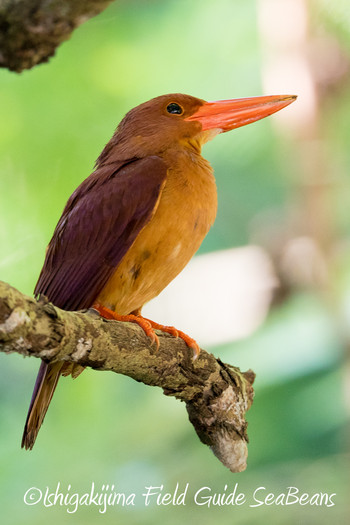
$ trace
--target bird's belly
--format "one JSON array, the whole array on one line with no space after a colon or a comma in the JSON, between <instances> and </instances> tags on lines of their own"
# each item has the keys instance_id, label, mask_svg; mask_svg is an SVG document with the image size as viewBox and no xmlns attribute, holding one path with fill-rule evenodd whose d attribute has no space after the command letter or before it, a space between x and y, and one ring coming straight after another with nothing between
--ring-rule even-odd
<instances>
[{"instance_id":1,"label":"bird's belly","mask_svg":"<svg viewBox=\"0 0 350 525\"><path fill-rule=\"evenodd\" d=\"M151 220L140 233L97 299L100 303L114 310L119 314L124 315L140 309L143 305L156 296L178 275L197 250L215 219L216 211L216 192L214 183L213 190L210 194L209 202L205 202L198 206L186 204L186 200L175 202L173 197L168 203L167 196L161 198L157 211Z\"/></svg>"}]
</instances>

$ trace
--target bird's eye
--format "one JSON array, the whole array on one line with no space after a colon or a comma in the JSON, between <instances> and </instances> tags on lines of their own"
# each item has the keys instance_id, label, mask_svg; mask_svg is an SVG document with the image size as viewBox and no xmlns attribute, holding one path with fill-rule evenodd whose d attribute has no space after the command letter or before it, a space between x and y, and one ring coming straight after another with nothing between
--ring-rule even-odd
<instances>
[{"instance_id":1,"label":"bird's eye","mask_svg":"<svg viewBox=\"0 0 350 525\"><path fill-rule=\"evenodd\" d=\"M170 103L166 108L168 113L175 114L181 114L183 113L183 109L179 104L175 103Z\"/></svg>"}]
</instances>

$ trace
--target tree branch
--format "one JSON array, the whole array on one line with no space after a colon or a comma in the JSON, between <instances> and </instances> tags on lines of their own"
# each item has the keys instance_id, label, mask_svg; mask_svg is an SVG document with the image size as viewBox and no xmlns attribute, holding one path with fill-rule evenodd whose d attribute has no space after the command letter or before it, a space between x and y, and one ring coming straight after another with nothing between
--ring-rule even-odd
<instances>
[{"instance_id":1,"label":"tree branch","mask_svg":"<svg viewBox=\"0 0 350 525\"><path fill-rule=\"evenodd\" d=\"M64 41L68 39L75 28L87 20L103 11L113 0L0 0L0 67L4 67L16 72L20 72L25 69L29 69L38 64L47 61L54 54L57 47Z\"/></svg>"},{"instance_id":2,"label":"tree branch","mask_svg":"<svg viewBox=\"0 0 350 525\"><path fill-rule=\"evenodd\" d=\"M13 352L38 357L50 362L63 360L73 362L99 370L108 370L127 375L146 384L162 387L165 395L173 396L185 402L190 420L202 442L210 447L221 462L234 473L246 469L247 443L245 413L252 404L254 373L250 371L243 373L237 368L223 363L202 349L199 356L195 361L191 352L183 341L162 332L157 332L161 344L157 352L141 328L131 323L104 320L91 310L79 312L64 311L45 301L38 302L0 281L0 351L8 353Z\"/></svg>"}]
</instances>

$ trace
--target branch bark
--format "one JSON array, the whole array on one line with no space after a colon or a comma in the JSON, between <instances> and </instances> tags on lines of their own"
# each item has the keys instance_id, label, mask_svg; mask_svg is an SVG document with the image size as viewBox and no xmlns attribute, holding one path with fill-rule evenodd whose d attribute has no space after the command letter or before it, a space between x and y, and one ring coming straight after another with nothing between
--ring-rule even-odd
<instances>
[{"instance_id":1,"label":"branch bark","mask_svg":"<svg viewBox=\"0 0 350 525\"><path fill-rule=\"evenodd\" d=\"M91 310L78 312L64 311L45 301L37 301L22 294L14 288L0 281L0 351L8 353L12 352L38 357L50 362L63 360L72 362L98 370L108 370L127 375L146 384L161 387L166 395L175 397L186 403L189 418L202 442L210 447L219 460L234 473L246 469L247 441L245 413L251 406L254 394L252 386L255 376L252 371L243 373L237 368L224 363L202 349L199 356L195 361L191 352L183 341L158 331L160 343L159 351L155 350L141 328L131 323L104 320Z\"/></svg>"},{"instance_id":2,"label":"branch bark","mask_svg":"<svg viewBox=\"0 0 350 525\"><path fill-rule=\"evenodd\" d=\"M64 41L68 39L75 28L87 20L103 11L113 0L0 0L0 67L4 67L16 72L20 72L25 69L29 69L38 64L47 61L54 54L57 47Z\"/></svg>"}]
</instances>

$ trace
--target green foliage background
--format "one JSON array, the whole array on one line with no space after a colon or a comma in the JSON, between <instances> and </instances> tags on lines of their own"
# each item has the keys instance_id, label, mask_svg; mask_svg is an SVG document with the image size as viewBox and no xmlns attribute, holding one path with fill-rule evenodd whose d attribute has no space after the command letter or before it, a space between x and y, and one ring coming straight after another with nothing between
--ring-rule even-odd
<instances>
[{"instance_id":1,"label":"green foliage background","mask_svg":"<svg viewBox=\"0 0 350 525\"><path fill-rule=\"evenodd\" d=\"M87 370L77 381L61 380L33 452L20 450L21 434L38 364L37 360L1 355L0 410L0 502L5 524L83 523L172 524L194 520L202 523L277 524L347 522L348 469L346 451L346 407L343 392L345 348L337 320L318 293L297 291L278 309L273 310L264 326L248 339L212 349L222 360L257 371L256 398L249 415L249 460L247 472L235 475L228 472L198 439L188 422L185 407L156 390L121 376ZM113 3L104 13L82 25L49 63L19 75L0 70L0 217L1 279L31 295L42 264L45 248L68 196L92 170L96 157L125 113L132 107L152 97L169 92L184 92L209 100L259 95L261 91L261 53L256 21L256 2L221 0L126 0ZM214 165L219 194L218 220L201 248L202 252L248 244L252 220L262 212L277 208L282 212L294 195L293 172L297 169L291 136L278 137L268 120L219 137L205 147L204 154ZM205 485L215 492L232 491L236 482L249 499L256 488L262 486L276 495L294 486L307 493L336 492L335 507L329 508L305 505L248 507L196 507L189 498L186 506L109 508L103 515L95 507L82 507L72 515L63 507L25 506L22 495L32 486L54 490L60 481L62 490L85 493L94 481L97 491L104 484L115 485L118 491L141 495L146 485L164 485L164 491L173 491L177 482L182 490L188 482L190 495ZM349 190L345 183L349 163L349 83L339 86L321 108L321 125L335 169L334 176L343 181L333 193L335 233L342 240L349 234ZM312 21L337 37L345 50L349 48L349 25L343 22L347 7L338 2L339 12L323 1L318 4ZM333 281L342 305L350 295L349 250L346 244Z\"/></svg>"}]
</instances>

